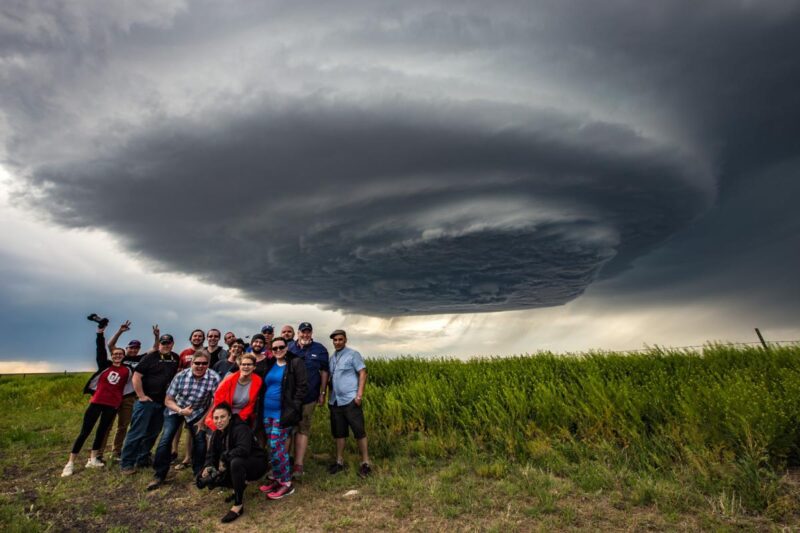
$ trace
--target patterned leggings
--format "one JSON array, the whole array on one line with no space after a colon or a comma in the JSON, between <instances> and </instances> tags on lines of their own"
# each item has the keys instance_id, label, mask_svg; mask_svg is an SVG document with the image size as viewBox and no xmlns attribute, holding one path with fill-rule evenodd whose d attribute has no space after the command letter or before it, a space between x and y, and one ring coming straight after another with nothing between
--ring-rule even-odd
<instances>
[{"instance_id":1,"label":"patterned leggings","mask_svg":"<svg viewBox=\"0 0 800 533\"><path fill-rule=\"evenodd\" d=\"M286 447L286 442L290 432L290 428L280 428L280 419L272 418L267 418L264 422L265 431L268 439L273 478L282 484L287 485L291 484L291 475L289 457Z\"/></svg>"}]
</instances>

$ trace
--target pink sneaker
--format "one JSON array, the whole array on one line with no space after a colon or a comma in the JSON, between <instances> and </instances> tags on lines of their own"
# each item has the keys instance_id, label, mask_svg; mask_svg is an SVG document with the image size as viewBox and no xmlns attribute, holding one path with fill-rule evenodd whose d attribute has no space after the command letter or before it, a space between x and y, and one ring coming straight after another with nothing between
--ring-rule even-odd
<instances>
[{"instance_id":1,"label":"pink sneaker","mask_svg":"<svg viewBox=\"0 0 800 533\"><path fill-rule=\"evenodd\" d=\"M289 495L293 494L295 489L294 489L293 485L281 485L276 490L267 494L267 498L273 500L277 500Z\"/></svg>"},{"instance_id":2,"label":"pink sneaker","mask_svg":"<svg viewBox=\"0 0 800 533\"><path fill-rule=\"evenodd\" d=\"M268 483L259 487L259 490L263 493L270 493L280 488L281 484L276 480L268 480Z\"/></svg>"}]
</instances>

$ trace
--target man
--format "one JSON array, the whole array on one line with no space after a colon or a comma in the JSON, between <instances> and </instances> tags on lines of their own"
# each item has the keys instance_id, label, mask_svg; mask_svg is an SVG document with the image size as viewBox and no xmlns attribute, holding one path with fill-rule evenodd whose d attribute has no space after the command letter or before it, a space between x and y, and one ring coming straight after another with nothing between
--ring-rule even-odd
<instances>
[{"instance_id":1,"label":"man","mask_svg":"<svg viewBox=\"0 0 800 533\"><path fill-rule=\"evenodd\" d=\"M199 350L202 349L205 338L205 332L201 329L196 329L191 332L189 339L191 346L183 350L180 354L179 370L183 370L189 368L192 356Z\"/></svg>"},{"instance_id":2,"label":"man","mask_svg":"<svg viewBox=\"0 0 800 533\"><path fill-rule=\"evenodd\" d=\"M256 357L256 366L254 372L263 379L268 369L268 357L265 352L266 342L266 338L264 334L258 333L253 335L250 342L250 350Z\"/></svg>"},{"instance_id":3,"label":"man","mask_svg":"<svg viewBox=\"0 0 800 533\"><path fill-rule=\"evenodd\" d=\"M171 444L178 427L185 424L189 432L192 445L192 466L195 477L200 473L206 454L206 433L195 424L202 425L202 420L213 399L214 393L220 381L219 375L208 367L211 358L204 348L194 354L190 367L178 373L171 382L167 390L164 404L167 408L163 426L163 431L157 449L154 462L154 479L147 485L147 490L155 490L165 481L170 466L171 452Z\"/></svg>"},{"instance_id":4,"label":"man","mask_svg":"<svg viewBox=\"0 0 800 533\"><path fill-rule=\"evenodd\" d=\"M245 347L245 342L241 339L236 339L230 346L227 359L221 360L214 366L213 370L219 375L221 379L224 379L227 374L238 370L238 362L237 360L240 355L244 353Z\"/></svg>"},{"instance_id":5,"label":"man","mask_svg":"<svg viewBox=\"0 0 800 533\"><path fill-rule=\"evenodd\" d=\"M118 462L131 419L134 402L135 404L136 396L131 380L126 386L123 392L124 396L122 402L115 418L117 425L114 440L112 444L112 460ZM140 340L132 339L125 348L125 355L122 362L130 369L132 373L145 354L140 354L141 344ZM111 353L117 348L116 344L122 334L130 330L131 322L126 320L108 342L108 348ZM101 345L104 341L102 333L98 333L97 348L97 357L107 357L105 346ZM108 439L111 433L110 427L102 442L101 451L105 451ZM153 350L157 349L157 338L153 346Z\"/></svg>"},{"instance_id":6,"label":"man","mask_svg":"<svg viewBox=\"0 0 800 533\"><path fill-rule=\"evenodd\" d=\"M202 349L205 338L205 332L201 329L194 329L191 333L189 339L191 345L180 353L178 371L182 371L190 367L193 355L198 351ZM171 457L173 461L177 460L182 432L182 426L179 425L174 435ZM190 440L187 442L184 459L175 467L180 470L191 465L192 444Z\"/></svg>"},{"instance_id":7,"label":"man","mask_svg":"<svg viewBox=\"0 0 800 533\"><path fill-rule=\"evenodd\" d=\"M289 344L288 350L303 359L306 367L308 391L303 401L303 409L302 418L296 429L293 442L295 455L292 475L295 479L301 477L304 472L304 459L307 449L315 406L324 404L328 378L328 351L323 345L312 340L313 328L309 322L302 322L298 328L298 340Z\"/></svg>"},{"instance_id":8,"label":"man","mask_svg":"<svg viewBox=\"0 0 800 533\"><path fill-rule=\"evenodd\" d=\"M261 328L261 332L265 337L266 344L265 351L271 358L271 347L272 341L274 337L274 328L271 324L267 324Z\"/></svg>"},{"instance_id":9,"label":"man","mask_svg":"<svg viewBox=\"0 0 800 533\"><path fill-rule=\"evenodd\" d=\"M288 344L294 341L295 333L294 328L290 325L284 325L281 330L281 335Z\"/></svg>"},{"instance_id":10,"label":"man","mask_svg":"<svg viewBox=\"0 0 800 533\"><path fill-rule=\"evenodd\" d=\"M160 335L158 325L153 327L154 335L158 336L158 349L150 352L145 355L134 370L132 381L137 398L133 408L131 425L125 440L120 459L121 471L125 474L134 474L136 466L147 466L150 462L150 452L162 427L165 396L170 383L177 371L179 356L171 350L174 346L174 338L170 334Z\"/></svg>"},{"instance_id":11,"label":"man","mask_svg":"<svg viewBox=\"0 0 800 533\"><path fill-rule=\"evenodd\" d=\"M221 331L215 328L213 328L208 330L206 335L207 343L207 350L210 356L209 367L213 368L216 363L227 358L227 351L219 345L221 338Z\"/></svg>"},{"instance_id":12,"label":"man","mask_svg":"<svg viewBox=\"0 0 800 533\"><path fill-rule=\"evenodd\" d=\"M330 335L335 350L329 361L331 390L329 398L331 429L336 447L336 462L330 466L329 471L333 475L344 470L344 449L349 427L356 439L361 458L361 463L358 474L361 478L371 474L362 404L367 373L363 359L360 353L346 346L347 339L345 330L337 329Z\"/></svg>"},{"instance_id":13,"label":"man","mask_svg":"<svg viewBox=\"0 0 800 533\"><path fill-rule=\"evenodd\" d=\"M237 338L235 334L233 332L229 331L227 332L226 332L223 338L228 350L230 350L231 345L235 342Z\"/></svg>"}]
</instances>

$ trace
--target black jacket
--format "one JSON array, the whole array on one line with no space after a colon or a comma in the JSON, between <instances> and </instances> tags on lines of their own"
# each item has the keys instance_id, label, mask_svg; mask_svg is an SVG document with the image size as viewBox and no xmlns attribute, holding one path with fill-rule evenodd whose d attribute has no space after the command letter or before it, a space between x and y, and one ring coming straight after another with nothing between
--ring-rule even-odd
<instances>
[{"instance_id":1,"label":"black jacket","mask_svg":"<svg viewBox=\"0 0 800 533\"><path fill-rule=\"evenodd\" d=\"M303 400L307 391L307 380L305 363L302 359L289 352L286 357L287 365L283 376L281 394L281 414L280 423L283 428L293 427L299 423L302 417ZM263 401L267 386L265 377L256 402L256 434L263 433ZM270 358L268 364L267 375L276 362L276 358Z\"/></svg>"},{"instance_id":2,"label":"black jacket","mask_svg":"<svg viewBox=\"0 0 800 533\"><path fill-rule=\"evenodd\" d=\"M239 418L238 414L234 414L228 426L223 431L217 430L213 432L206 455L205 466L211 466L218 468L220 461L228 465L233 458L247 458L254 457L266 461L266 455L264 451L255 439L253 433L248 424Z\"/></svg>"}]
</instances>

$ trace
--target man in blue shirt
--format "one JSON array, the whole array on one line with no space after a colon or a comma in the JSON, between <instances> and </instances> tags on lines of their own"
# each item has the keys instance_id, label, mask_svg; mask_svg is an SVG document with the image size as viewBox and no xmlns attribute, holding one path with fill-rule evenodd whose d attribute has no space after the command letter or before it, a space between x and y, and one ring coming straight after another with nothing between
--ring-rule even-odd
<instances>
[{"instance_id":1,"label":"man in blue shirt","mask_svg":"<svg viewBox=\"0 0 800 533\"><path fill-rule=\"evenodd\" d=\"M361 463L358 474L361 478L371 474L362 404L367 372L361 353L346 347L347 339L345 330L337 329L330 335L335 349L329 361L331 390L329 402L331 429L336 445L336 462L330 466L329 473L335 474L345 469L343 458L346 438L350 429L356 439L361 458Z\"/></svg>"},{"instance_id":2,"label":"man in blue shirt","mask_svg":"<svg viewBox=\"0 0 800 533\"><path fill-rule=\"evenodd\" d=\"M312 325L308 322L302 322L298 328L298 339L288 344L288 351L303 359L306 367L308 391L303 401L303 407L302 418L296 429L294 437L294 463L292 477L296 479L303 475L304 458L308 445L315 406L324 404L329 374L328 361L329 357L327 349L320 343L313 341L312 337L313 331Z\"/></svg>"}]
</instances>

